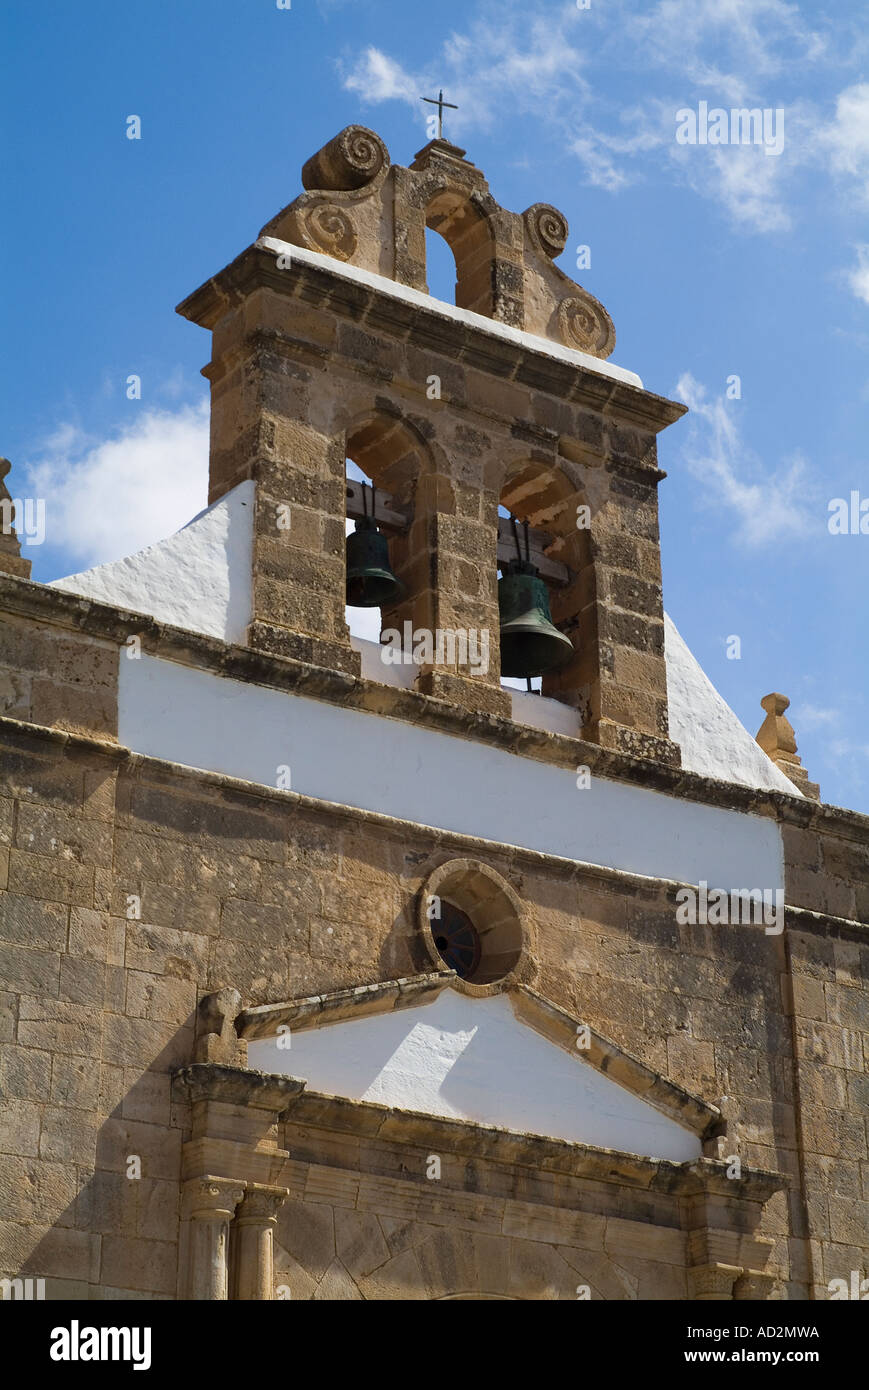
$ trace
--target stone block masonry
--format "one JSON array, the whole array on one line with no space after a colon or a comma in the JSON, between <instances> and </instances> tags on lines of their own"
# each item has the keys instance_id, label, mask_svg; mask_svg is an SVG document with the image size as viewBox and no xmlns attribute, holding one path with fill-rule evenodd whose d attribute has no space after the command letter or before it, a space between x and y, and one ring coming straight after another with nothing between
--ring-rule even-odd
<instances>
[{"instance_id":1,"label":"stone block masonry","mask_svg":"<svg viewBox=\"0 0 869 1390\"><path fill-rule=\"evenodd\" d=\"M193 1056L195 1009L202 996L231 985L249 1006L415 974L428 967L414 917L415 899L430 870L451 857L473 853L501 873L522 900L528 942L527 973L537 990L687 1089L713 1100L729 1097L728 1149L749 1164L787 1174L791 1186L767 1202L762 1235L773 1242L772 1273L786 1297L826 1296L826 1284L866 1258L865 977L868 946L860 923L799 906L801 875L842 866L842 856L866 854L866 827L851 817L848 839L817 828L784 828L789 848L789 918L783 941L752 929L676 926L672 886L443 833L162 764L85 740L4 721L0 751L0 843L9 867L0 898L0 1084L3 1093L2 1268L47 1278L48 1296L176 1297L182 1145L190 1132L190 1112L171 1088L171 1073ZM355 1296L347 1277L368 1296L394 1297L403 1265L386 1256L366 1274L334 1252L350 1238L329 1215L328 1262L315 1237L322 1199L307 1191L279 1218L275 1261L297 1296ZM623 1290L653 1290L652 1245L643 1255L617 1260ZM450 1197L413 1243L453 1230L462 1206ZM363 1218L356 1196L351 1206L389 1248L393 1206ZM434 1286L418 1274L416 1256L403 1277L418 1291ZM665 1288L685 1287L677 1252ZM508 1257L523 1267L521 1242Z\"/></svg>"}]
</instances>

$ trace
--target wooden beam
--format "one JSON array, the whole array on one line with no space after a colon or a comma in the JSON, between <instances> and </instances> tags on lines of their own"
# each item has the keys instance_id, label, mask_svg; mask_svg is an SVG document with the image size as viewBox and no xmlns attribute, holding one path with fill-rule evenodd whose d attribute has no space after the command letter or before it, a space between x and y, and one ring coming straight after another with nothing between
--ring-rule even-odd
<instances>
[{"instance_id":1,"label":"wooden beam","mask_svg":"<svg viewBox=\"0 0 869 1390\"><path fill-rule=\"evenodd\" d=\"M530 560L545 580L556 587L566 587L572 578L569 568L561 562L546 556L545 551L552 543L553 537L545 531L530 528L528 533ZM389 493L375 489L375 518L379 527L387 533L400 533L406 531L410 522L410 509L396 505ZM370 485L348 479L346 483L346 515L352 520L361 519L372 512L372 489ZM516 547L511 523L508 518L498 517L497 561L499 568L516 559ZM517 524L523 560L525 555L525 540L524 525Z\"/></svg>"},{"instance_id":2,"label":"wooden beam","mask_svg":"<svg viewBox=\"0 0 869 1390\"><path fill-rule=\"evenodd\" d=\"M571 582L571 573L568 567L561 562L548 557L545 553L545 549L552 544L553 536L543 531L529 528L528 536L530 562L535 565L542 577L551 584L557 587L565 587ZM511 523L509 518L498 517L498 530L497 558L499 567L517 559L516 544ZM522 560L525 560L525 540L524 525L517 523Z\"/></svg>"},{"instance_id":3,"label":"wooden beam","mask_svg":"<svg viewBox=\"0 0 869 1390\"><path fill-rule=\"evenodd\" d=\"M384 531L401 532L406 530L410 521L409 509L395 506L390 495L378 489L374 490L370 485L357 481L346 479L346 516L353 520L362 519L366 514L370 516L372 509L372 491L375 491L375 520Z\"/></svg>"}]
</instances>

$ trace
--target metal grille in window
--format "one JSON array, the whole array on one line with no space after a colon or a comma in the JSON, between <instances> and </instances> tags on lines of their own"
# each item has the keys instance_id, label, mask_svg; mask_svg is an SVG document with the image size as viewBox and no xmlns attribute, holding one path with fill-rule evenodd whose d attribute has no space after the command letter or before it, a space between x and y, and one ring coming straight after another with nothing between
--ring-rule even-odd
<instances>
[{"instance_id":1,"label":"metal grille in window","mask_svg":"<svg viewBox=\"0 0 869 1390\"><path fill-rule=\"evenodd\" d=\"M441 902L441 918L432 922L432 933L436 948L447 966L464 979L472 978L480 963L481 949L480 936L467 914L449 903Z\"/></svg>"}]
</instances>

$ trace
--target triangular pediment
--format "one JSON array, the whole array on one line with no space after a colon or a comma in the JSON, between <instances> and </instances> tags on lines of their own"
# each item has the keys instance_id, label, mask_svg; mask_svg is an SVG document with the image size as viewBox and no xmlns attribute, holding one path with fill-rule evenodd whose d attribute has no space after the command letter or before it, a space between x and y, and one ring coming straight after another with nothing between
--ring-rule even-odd
<instances>
[{"instance_id":1,"label":"triangular pediment","mask_svg":"<svg viewBox=\"0 0 869 1390\"><path fill-rule=\"evenodd\" d=\"M266 1007L241 1016L241 1032L248 1035L248 1065L257 1070L305 1079L308 1090L435 1116L491 1125L501 1129L578 1142L592 1146L682 1162L700 1157L702 1147L696 1112L684 1124L585 1058L579 1048L569 1049L541 1033L551 1031L547 1016L555 1011L527 991L476 998L440 983L409 996L373 993L357 1006L319 1008ZM651 1071L640 1079L646 1090L653 1090Z\"/></svg>"}]
</instances>

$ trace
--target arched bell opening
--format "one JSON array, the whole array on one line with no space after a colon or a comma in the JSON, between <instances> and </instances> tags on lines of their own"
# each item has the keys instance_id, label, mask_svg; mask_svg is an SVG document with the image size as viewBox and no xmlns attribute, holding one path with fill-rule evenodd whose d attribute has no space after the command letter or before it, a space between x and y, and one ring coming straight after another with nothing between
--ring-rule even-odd
<instances>
[{"instance_id":1,"label":"arched bell opening","mask_svg":"<svg viewBox=\"0 0 869 1390\"><path fill-rule=\"evenodd\" d=\"M438 192L430 199L425 210L425 226L444 239L452 251L456 266L455 305L492 318L494 312L494 277L495 241L488 218L462 190L446 189ZM430 286L434 277L428 276Z\"/></svg>"},{"instance_id":2,"label":"arched bell opening","mask_svg":"<svg viewBox=\"0 0 869 1390\"><path fill-rule=\"evenodd\" d=\"M401 586L392 569L388 536L378 528L375 514L378 508L376 491L371 478L348 457L345 461L347 512L345 519L346 619L351 636L379 644L382 625L382 608L393 606L400 598Z\"/></svg>"},{"instance_id":3,"label":"arched bell opening","mask_svg":"<svg viewBox=\"0 0 869 1390\"><path fill-rule=\"evenodd\" d=\"M425 596L425 571L416 561L415 549L419 541L414 527L413 514L417 480L428 468L427 451L415 432L400 419L379 412L366 415L348 428L345 439L346 513L346 618L352 637L381 645L387 636L392 650L404 648L405 622L416 622Z\"/></svg>"},{"instance_id":4,"label":"arched bell opening","mask_svg":"<svg viewBox=\"0 0 869 1390\"><path fill-rule=\"evenodd\" d=\"M560 469L535 461L524 461L511 467L501 493L499 512L499 595L502 623L502 683L524 690L527 681L509 673L510 641L505 642L505 617L513 626L520 649L524 638L532 658L539 656L540 673L532 679L532 688L579 709L584 725L592 718L598 662L589 510L584 491ZM524 576L521 582L506 573L512 568Z\"/></svg>"},{"instance_id":5,"label":"arched bell opening","mask_svg":"<svg viewBox=\"0 0 869 1390\"><path fill-rule=\"evenodd\" d=\"M429 296L450 304L456 304L456 288L458 273L455 257L448 242L430 226L425 227L426 259L425 263L427 287Z\"/></svg>"}]
</instances>

